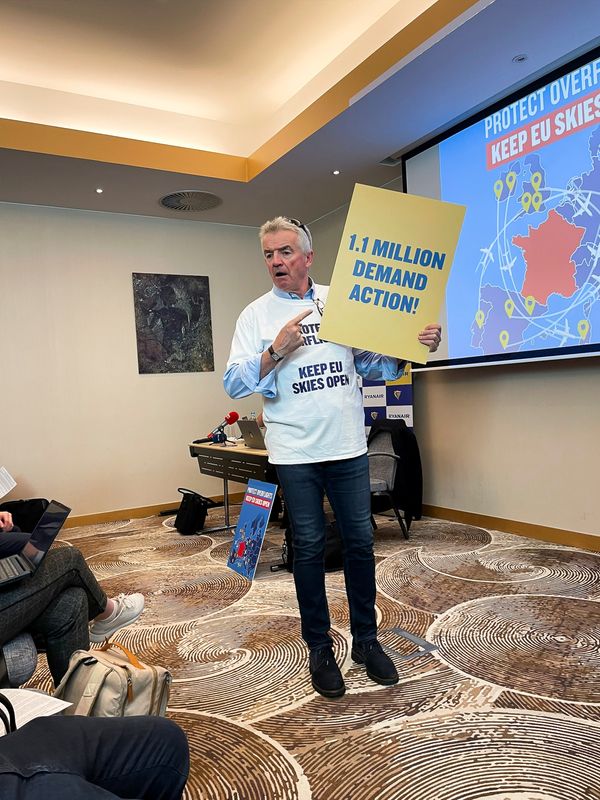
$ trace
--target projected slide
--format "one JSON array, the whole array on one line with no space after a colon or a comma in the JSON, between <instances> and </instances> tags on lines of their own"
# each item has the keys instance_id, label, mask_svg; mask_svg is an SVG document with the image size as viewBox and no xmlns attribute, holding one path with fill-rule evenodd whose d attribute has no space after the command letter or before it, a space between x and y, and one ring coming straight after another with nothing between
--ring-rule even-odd
<instances>
[{"instance_id":1,"label":"projected slide","mask_svg":"<svg viewBox=\"0 0 600 800\"><path fill-rule=\"evenodd\" d=\"M446 298L449 359L485 359L498 354L520 358L527 354L574 353L600 349L600 58L558 78L439 143L438 148L440 198L467 206L467 212L448 285ZM409 185L409 192L419 188Z\"/></svg>"}]
</instances>

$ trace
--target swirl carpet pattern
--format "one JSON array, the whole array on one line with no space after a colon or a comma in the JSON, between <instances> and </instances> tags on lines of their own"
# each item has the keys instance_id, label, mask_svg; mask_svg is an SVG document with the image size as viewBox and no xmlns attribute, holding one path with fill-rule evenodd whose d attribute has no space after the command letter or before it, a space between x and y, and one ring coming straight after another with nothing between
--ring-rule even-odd
<instances>
[{"instance_id":1,"label":"swirl carpet pattern","mask_svg":"<svg viewBox=\"0 0 600 800\"><path fill-rule=\"evenodd\" d=\"M174 677L168 713L186 731L192 752L191 776L185 791L185 800L600 800L600 554L549 544L462 524L426 519L412 524L409 541L403 540L396 522L380 515L375 536L380 640L397 665L401 682L388 688L370 682L362 666L352 663L348 610L342 571L326 575L336 656L345 676L347 694L330 701L312 691L291 574L269 568L279 562L283 533L274 523L267 532L255 581L249 582L227 568L230 536L212 532L184 538L173 529L173 518L153 517L64 530L60 546L77 545L109 595L139 590L145 594L146 610L138 622L115 636L146 661L166 666ZM51 690L48 669L42 656L32 685ZM223 510L211 509L207 527L219 525Z\"/></svg>"}]
</instances>

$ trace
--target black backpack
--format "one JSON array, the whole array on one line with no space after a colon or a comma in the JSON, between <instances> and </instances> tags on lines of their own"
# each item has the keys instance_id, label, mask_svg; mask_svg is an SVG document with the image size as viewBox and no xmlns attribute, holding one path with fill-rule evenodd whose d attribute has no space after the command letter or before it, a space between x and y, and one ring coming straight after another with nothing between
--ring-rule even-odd
<instances>
[{"instance_id":1,"label":"black backpack","mask_svg":"<svg viewBox=\"0 0 600 800\"><path fill-rule=\"evenodd\" d=\"M178 490L182 495L181 503L177 513L174 526L183 535L191 535L202 531L206 519L208 508L218 506L214 501L186 488L179 488Z\"/></svg>"},{"instance_id":2,"label":"black backpack","mask_svg":"<svg viewBox=\"0 0 600 800\"><path fill-rule=\"evenodd\" d=\"M325 565L325 572L337 571L343 569L343 544L339 530L335 520L326 523ZM285 528L285 536L282 548L282 558L283 564L289 572L293 571L294 552L291 525Z\"/></svg>"},{"instance_id":3,"label":"black backpack","mask_svg":"<svg viewBox=\"0 0 600 800\"><path fill-rule=\"evenodd\" d=\"M402 459L398 462L392 495L398 507L403 510L407 531L413 518L420 521L422 514L423 478L419 446L413 430L407 426L403 419L381 419L374 422L368 437L369 446L379 432L390 432L394 453ZM372 495L371 501L373 514L386 510L390 507L389 502L386 498Z\"/></svg>"}]
</instances>

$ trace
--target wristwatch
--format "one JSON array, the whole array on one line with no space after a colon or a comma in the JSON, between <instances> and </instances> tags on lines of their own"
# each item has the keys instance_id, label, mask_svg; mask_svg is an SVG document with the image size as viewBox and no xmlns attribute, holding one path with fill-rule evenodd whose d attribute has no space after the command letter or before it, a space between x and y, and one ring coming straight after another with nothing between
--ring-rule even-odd
<instances>
[{"instance_id":1,"label":"wristwatch","mask_svg":"<svg viewBox=\"0 0 600 800\"><path fill-rule=\"evenodd\" d=\"M274 362L278 362L283 359L284 356L278 353L274 350L272 345L270 345L268 349L268 351L271 357Z\"/></svg>"}]
</instances>

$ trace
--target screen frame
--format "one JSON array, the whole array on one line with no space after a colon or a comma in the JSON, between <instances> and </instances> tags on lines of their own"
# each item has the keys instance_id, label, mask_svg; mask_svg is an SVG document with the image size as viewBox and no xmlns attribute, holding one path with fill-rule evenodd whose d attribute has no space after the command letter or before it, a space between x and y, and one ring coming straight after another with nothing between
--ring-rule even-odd
<instances>
[{"instance_id":1,"label":"screen frame","mask_svg":"<svg viewBox=\"0 0 600 800\"><path fill-rule=\"evenodd\" d=\"M411 149L401 155L401 180L404 192L407 193L407 161L432 148L505 107L590 62L600 58L600 44L570 60L506 95ZM411 366L415 372L429 370L487 366L505 364L518 364L560 359L575 359L583 357L600 357L600 342L580 345L532 350L521 352L502 353L433 360L424 365L416 364Z\"/></svg>"}]
</instances>

